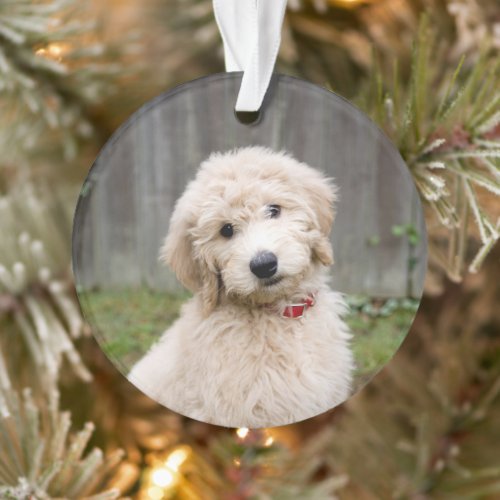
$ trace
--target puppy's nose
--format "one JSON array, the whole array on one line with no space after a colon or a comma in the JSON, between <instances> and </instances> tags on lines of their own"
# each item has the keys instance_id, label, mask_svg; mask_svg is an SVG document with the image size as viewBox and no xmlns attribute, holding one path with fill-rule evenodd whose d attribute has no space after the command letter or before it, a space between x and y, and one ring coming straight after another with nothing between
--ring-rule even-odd
<instances>
[{"instance_id":1,"label":"puppy's nose","mask_svg":"<svg viewBox=\"0 0 500 500\"><path fill-rule=\"evenodd\" d=\"M250 264L250 268L251 272L259 278L268 278L273 276L277 272L278 264L278 260L275 254L269 251L263 251L258 253L251 259Z\"/></svg>"}]
</instances>

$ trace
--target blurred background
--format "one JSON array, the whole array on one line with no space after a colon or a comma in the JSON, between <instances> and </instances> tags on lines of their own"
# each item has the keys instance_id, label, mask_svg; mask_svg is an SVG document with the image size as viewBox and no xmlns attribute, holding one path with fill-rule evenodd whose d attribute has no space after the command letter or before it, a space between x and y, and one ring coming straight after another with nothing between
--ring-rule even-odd
<instances>
[{"instance_id":1,"label":"blurred background","mask_svg":"<svg viewBox=\"0 0 500 500\"><path fill-rule=\"evenodd\" d=\"M496 0L381 0L289 1L277 70L325 86L352 100L384 129L402 154L424 204L429 240L429 263L424 298L409 336L396 356L361 392L336 410L295 425L257 431L213 427L172 414L135 390L103 355L81 315L70 270L71 226L78 192L96 154L114 130L144 102L176 84L223 70L222 49L209 0L128 1L2 0L0 8L0 498L275 499L500 498L500 350L499 209L500 179L500 12ZM383 304L363 303L358 309L367 319L384 313ZM403 226L395 231L415 239L412 227Z\"/></svg>"}]
</instances>

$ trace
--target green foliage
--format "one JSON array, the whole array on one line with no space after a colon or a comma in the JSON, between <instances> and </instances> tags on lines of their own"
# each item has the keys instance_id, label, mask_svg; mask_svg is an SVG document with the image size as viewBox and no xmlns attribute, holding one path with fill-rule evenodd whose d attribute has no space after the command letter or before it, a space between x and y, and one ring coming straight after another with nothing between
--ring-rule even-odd
<instances>
[{"instance_id":1,"label":"green foliage","mask_svg":"<svg viewBox=\"0 0 500 500\"><path fill-rule=\"evenodd\" d=\"M466 235L471 232L470 224L475 223L480 236L480 245L469 267L469 271L476 272L487 254L500 236L500 218L495 221L496 210L489 216L486 192L491 198L500 195L500 94L500 66L497 50L486 44L476 60L470 61L463 56L452 70L446 60L450 53L437 43L436 28L430 26L428 17L424 16L421 21L418 36L414 43L410 78L407 84L400 74L396 62L392 77L386 77L380 65L376 67L370 83L360 100L360 105L375 118L397 145L411 172L418 189L425 203L434 210L438 220L449 232L448 253L443 250L441 240L430 233L431 257L445 268L451 278L458 280L462 278L466 254ZM410 242L418 236L407 228L394 229L406 233Z\"/></svg>"},{"instance_id":2,"label":"green foliage","mask_svg":"<svg viewBox=\"0 0 500 500\"><path fill-rule=\"evenodd\" d=\"M368 382L392 357L397 351L404 339L410 327L417 310L419 301L414 299L372 299L362 296L347 297L350 307L350 312L346 320L353 334L352 346L356 362L356 389Z\"/></svg>"},{"instance_id":3,"label":"green foliage","mask_svg":"<svg viewBox=\"0 0 500 500\"><path fill-rule=\"evenodd\" d=\"M69 234L72 194L61 189L59 196L44 189L40 185L39 189L29 188L18 189L0 198L0 232L2 236L0 243L0 317L4 331L0 339L0 352L17 352L18 360L13 356L5 356L10 369L16 370L19 379L23 381L25 370L35 375L29 385L45 391L52 391L57 386L61 365L67 362L78 377L88 382L92 376L82 362L74 344L86 331L72 287L69 265Z\"/></svg>"},{"instance_id":4,"label":"green foliage","mask_svg":"<svg viewBox=\"0 0 500 500\"><path fill-rule=\"evenodd\" d=\"M74 343L86 332L69 278L69 257L68 232L72 196L58 197L53 193L49 196L46 190L25 188L14 191L0 198L0 336L0 497L18 499L36 498L41 500L60 497L105 500L118 497L118 491L103 486L111 477L110 473L121 459L122 453L117 451L107 459L97 447L85 455L86 446L95 426L89 423L77 434L70 433L71 413L59 411L59 385L63 366L71 367L73 376L88 383L93 377L82 361ZM105 489L101 494L90 494Z\"/></svg>"},{"instance_id":5,"label":"green foliage","mask_svg":"<svg viewBox=\"0 0 500 500\"><path fill-rule=\"evenodd\" d=\"M118 57L119 53L108 45L103 44L93 32L98 27L87 17L88 1L66 0L43 0L39 2L28 0L5 0L0 3L0 105L2 109L0 120L0 150L3 166L11 167L28 156L44 154L63 154L67 160L74 160L82 143L95 136L98 125L92 110L113 88L113 77L123 73L123 67L109 59Z\"/></svg>"},{"instance_id":6,"label":"green foliage","mask_svg":"<svg viewBox=\"0 0 500 500\"><path fill-rule=\"evenodd\" d=\"M420 239L420 235L416 227L412 224L404 224L402 225L394 225L392 228L392 234L396 236L406 236L410 245L415 246L419 245Z\"/></svg>"},{"instance_id":7,"label":"green foliage","mask_svg":"<svg viewBox=\"0 0 500 500\"><path fill-rule=\"evenodd\" d=\"M0 455L1 459L0 472L0 498L48 500L52 498L84 498L88 500L107 500L119 497L119 491L115 489L107 489L100 494L92 495L92 491L106 483L122 457L123 452L117 451L105 459L101 450L96 448L85 455L84 451L95 426L89 422L80 432L71 435L71 417L69 413L59 411L58 391L51 391L48 401L40 403L34 399L30 389L25 389L20 397L10 386L0 354Z\"/></svg>"},{"instance_id":8,"label":"green foliage","mask_svg":"<svg viewBox=\"0 0 500 500\"><path fill-rule=\"evenodd\" d=\"M408 292L409 295L413 289L412 278L412 274L418 262L418 258L414 254L414 248L419 244L421 236L419 232L416 227L412 224L402 224L400 225L394 225L392 228L392 234L398 237L406 237L408 242L410 246L409 253L407 260L408 275L410 276L407 286Z\"/></svg>"}]
</instances>

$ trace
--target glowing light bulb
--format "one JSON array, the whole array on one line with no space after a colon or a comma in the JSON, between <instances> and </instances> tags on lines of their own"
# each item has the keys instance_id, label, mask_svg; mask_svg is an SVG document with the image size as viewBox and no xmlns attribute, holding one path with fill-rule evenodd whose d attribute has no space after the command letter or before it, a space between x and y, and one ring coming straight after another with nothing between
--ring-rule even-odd
<instances>
[{"instance_id":1,"label":"glowing light bulb","mask_svg":"<svg viewBox=\"0 0 500 500\"><path fill-rule=\"evenodd\" d=\"M55 43L51 43L48 47L48 51L51 56L56 57L56 58L61 56L63 51L61 46L59 44Z\"/></svg>"},{"instance_id":2,"label":"glowing light bulb","mask_svg":"<svg viewBox=\"0 0 500 500\"><path fill-rule=\"evenodd\" d=\"M239 438L243 439L248 435L249 431L249 429L247 428L239 428L236 430L236 434L237 434Z\"/></svg>"},{"instance_id":3,"label":"glowing light bulb","mask_svg":"<svg viewBox=\"0 0 500 500\"><path fill-rule=\"evenodd\" d=\"M268 436L264 443L264 446L269 447L274 443L274 438L272 436Z\"/></svg>"},{"instance_id":4,"label":"glowing light bulb","mask_svg":"<svg viewBox=\"0 0 500 500\"><path fill-rule=\"evenodd\" d=\"M178 448L171 453L167 458L166 463L167 467L175 471L177 471L182 464L186 459L188 455L188 450L185 448Z\"/></svg>"},{"instance_id":5,"label":"glowing light bulb","mask_svg":"<svg viewBox=\"0 0 500 500\"><path fill-rule=\"evenodd\" d=\"M155 470L152 474L152 481L155 485L163 488L169 486L173 484L175 479L173 473L165 467L162 467Z\"/></svg>"},{"instance_id":6,"label":"glowing light bulb","mask_svg":"<svg viewBox=\"0 0 500 500\"><path fill-rule=\"evenodd\" d=\"M70 46L67 44L53 42L49 44L45 47L40 48L35 51L35 55L46 57L54 60L61 61L64 54L68 52Z\"/></svg>"}]
</instances>

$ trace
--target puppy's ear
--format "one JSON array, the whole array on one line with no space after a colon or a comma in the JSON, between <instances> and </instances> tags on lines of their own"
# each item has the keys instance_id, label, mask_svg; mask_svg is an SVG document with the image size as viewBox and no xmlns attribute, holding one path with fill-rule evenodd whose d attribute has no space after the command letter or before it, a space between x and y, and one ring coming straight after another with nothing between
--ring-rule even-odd
<instances>
[{"instance_id":1,"label":"puppy's ear","mask_svg":"<svg viewBox=\"0 0 500 500\"><path fill-rule=\"evenodd\" d=\"M337 188L331 179L327 179L321 174L315 170L311 170L310 175L304 176L302 185L302 189L305 195L306 200L316 215L316 220L318 228L327 237L330 233L334 218L335 213L334 206L336 199Z\"/></svg>"},{"instance_id":2,"label":"puppy's ear","mask_svg":"<svg viewBox=\"0 0 500 500\"><path fill-rule=\"evenodd\" d=\"M189 232L195 222L194 208L190 203L189 194L187 191L178 201L176 205L170 221L169 230L162 247L160 250L160 260L168 265L174 272L181 283L190 291L195 292L199 290L202 282L201 277L200 268L194 261L192 239Z\"/></svg>"},{"instance_id":3,"label":"puppy's ear","mask_svg":"<svg viewBox=\"0 0 500 500\"><path fill-rule=\"evenodd\" d=\"M208 315L217 304L219 291L219 279L217 270L210 268L208 263L204 261L202 256L195 257L191 232L195 225L197 217L196 204L191 196L191 192L188 188L183 196L178 200L171 218L168 234L160 251L160 260L168 265L175 273L179 281L192 292L201 292L204 313Z\"/></svg>"},{"instance_id":4,"label":"puppy's ear","mask_svg":"<svg viewBox=\"0 0 500 500\"><path fill-rule=\"evenodd\" d=\"M318 233L313 239L312 248L313 256L319 260L323 265L328 266L334 263L332 246L329 238L335 214L334 207L337 189L331 179L327 179L319 172L311 169L310 175L304 176L302 187L305 193L305 198L315 216L315 223Z\"/></svg>"},{"instance_id":5,"label":"puppy's ear","mask_svg":"<svg viewBox=\"0 0 500 500\"><path fill-rule=\"evenodd\" d=\"M328 266L332 265L334 263L333 250L331 243L328 237L320 233L314 241L312 246L313 256L320 261L323 265Z\"/></svg>"}]
</instances>

